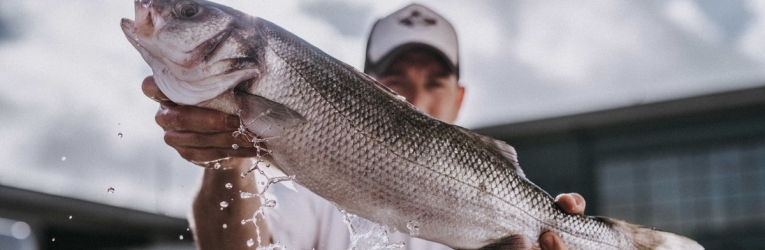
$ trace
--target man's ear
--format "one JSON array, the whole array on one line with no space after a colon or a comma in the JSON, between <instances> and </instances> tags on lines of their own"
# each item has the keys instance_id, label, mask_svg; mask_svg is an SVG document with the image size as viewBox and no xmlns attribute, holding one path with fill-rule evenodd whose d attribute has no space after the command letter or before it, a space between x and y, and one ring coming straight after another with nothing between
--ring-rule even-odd
<instances>
[{"instance_id":1,"label":"man's ear","mask_svg":"<svg viewBox=\"0 0 765 250\"><path fill-rule=\"evenodd\" d=\"M455 104L455 109L459 114L459 111L462 105L464 97L465 92L465 88L462 84L458 82L458 86L456 99Z\"/></svg>"}]
</instances>

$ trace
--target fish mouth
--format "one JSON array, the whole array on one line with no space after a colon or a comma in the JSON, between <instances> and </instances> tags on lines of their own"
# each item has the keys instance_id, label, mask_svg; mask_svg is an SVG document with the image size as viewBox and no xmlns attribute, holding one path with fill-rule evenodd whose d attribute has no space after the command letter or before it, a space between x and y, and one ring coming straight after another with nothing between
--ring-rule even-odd
<instances>
[{"instance_id":1,"label":"fish mouth","mask_svg":"<svg viewBox=\"0 0 765 250\"><path fill-rule=\"evenodd\" d=\"M121 21L121 27L129 42L142 54L147 54L147 49L146 45L150 45L151 41L156 34L166 23L161 14L161 9L165 9L163 3L152 0L134 0L135 16L134 20L123 18Z\"/></svg>"},{"instance_id":2,"label":"fish mouth","mask_svg":"<svg viewBox=\"0 0 765 250\"><path fill-rule=\"evenodd\" d=\"M133 33L141 37L148 37L153 35L153 34L164 26L165 22L161 15L161 14L157 7L161 7L152 0L134 0L135 16L132 32ZM125 22L123 19L123 25Z\"/></svg>"}]
</instances>

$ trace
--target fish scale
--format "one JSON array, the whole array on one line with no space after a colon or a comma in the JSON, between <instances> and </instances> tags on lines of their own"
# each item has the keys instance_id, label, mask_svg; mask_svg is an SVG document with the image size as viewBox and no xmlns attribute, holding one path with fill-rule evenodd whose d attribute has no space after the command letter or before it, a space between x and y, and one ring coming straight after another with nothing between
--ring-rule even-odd
<instances>
[{"instance_id":1,"label":"fish scale","mask_svg":"<svg viewBox=\"0 0 765 250\"><path fill-rule=\"evenodd\" d=\"M519 236L535 240L545 231L555 231L570 249L664 249L695 250L703 248L690 239L613 219L567 214L556 206L551 196L525 178L519 166L513 148L504 143L437 120L419 111L401 97L357 70L331 57L285 30L263 19L255 18L225 6L202 0L136 0L136 22L123 18L122 27L129 42L137 49L152 68L159 88L174 102L214 109L240 116L250 132L269 139L265 144L271 153L265 156L283 171L295 175L298 183L349 212L396 229L405 230L409 222L416 221L419 226L418 237L461 249L505 249L517 243Z\"/></svg>"}]
</instances>

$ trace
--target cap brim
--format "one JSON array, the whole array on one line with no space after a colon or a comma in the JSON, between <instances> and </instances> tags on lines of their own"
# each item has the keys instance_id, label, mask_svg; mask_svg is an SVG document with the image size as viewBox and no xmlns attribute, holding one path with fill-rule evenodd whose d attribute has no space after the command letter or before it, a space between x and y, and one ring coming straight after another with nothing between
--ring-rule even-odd
<instances>
[{"instance_id":1,"label":"cap brim","mask_svg":"<svg viewBox=\"0 0 765 250\"><path fill-rule=\"evenodd\" d=\"M378 76L383 76L398 57L405 52L412 50L420 50L418 49L426 50L435 54L438 58L449 70L453 72L459 77L458 65L454 65L444 53L436 48L427 44L419 43L409 43L397 47L388 53L376 63L371 62L368 58L365 66L364 73L371 74Z\"/></svg>"}]
</instances>

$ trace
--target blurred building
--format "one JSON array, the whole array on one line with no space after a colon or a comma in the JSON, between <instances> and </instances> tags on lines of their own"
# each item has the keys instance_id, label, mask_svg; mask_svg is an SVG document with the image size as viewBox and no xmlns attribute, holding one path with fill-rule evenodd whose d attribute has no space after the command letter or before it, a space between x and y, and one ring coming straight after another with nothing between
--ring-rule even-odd
<instances>
[{"instance_id":1,"label":"blurred building","mask_svg":"<svg viewBox=\"0 0 765 250\"><path fill-rule=\"evenodd\" d=\"M195 249L191 232L189 231L187 219L177 218L64 197L52 195L0 185L0 249L9 250L100 249L171 249Z\"/></svg>"},{"instance_id":2,"label":"blurred building","mask_svg":"<svg viewBox=\"0 0 765 250\"><path fill-rule=\"evenodd\" d=\"M484 128L477 132L507 141L517 149L520 163L528 178L553 195L566 192L579 192L587 199L587 213L613 217L686 235L697 240L708 249L762 249L765 244L765 87L760 87L601 111Z\"/></svg>"}]
</instances>

